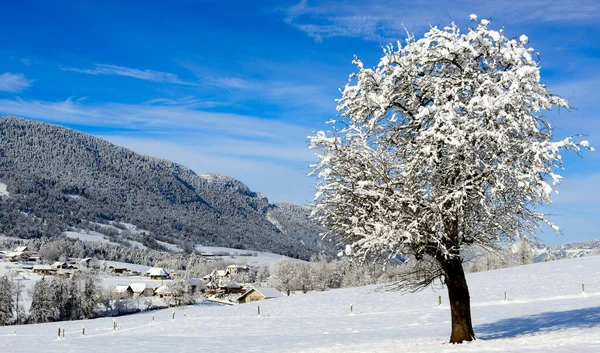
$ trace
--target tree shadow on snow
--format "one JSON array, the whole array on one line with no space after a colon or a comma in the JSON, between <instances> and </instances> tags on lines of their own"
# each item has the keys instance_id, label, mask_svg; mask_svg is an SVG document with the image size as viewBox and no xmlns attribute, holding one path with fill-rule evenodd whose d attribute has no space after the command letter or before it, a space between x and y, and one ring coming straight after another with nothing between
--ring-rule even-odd
<instances>
[{"instance_id":1,"label":"tree shadow on snow","mask_svg":"<svg viewBox=\"0 0 600 353\"><path fill-rule=\"evenodd\" d=\"M487 340L513 337L541 332L549 332L572 328L591 328L596 326L600 326L600 307L592 307L581 309L557 312L546 312L529 316L506 319L497 322L476 326L475 331L479 338L483 340Z\"/></svg>"}]
</instances>

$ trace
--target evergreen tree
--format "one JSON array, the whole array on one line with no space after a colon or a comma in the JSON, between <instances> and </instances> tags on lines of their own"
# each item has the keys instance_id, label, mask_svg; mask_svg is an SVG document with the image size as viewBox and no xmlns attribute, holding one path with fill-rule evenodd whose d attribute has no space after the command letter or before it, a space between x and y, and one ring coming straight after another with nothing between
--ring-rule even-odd
<instances>
[{"instance_id":1,"label":"evergreen tree","mask_svg":"<svg viewBox=\"0 0 600 353\"><path fill-rule=\"evenodd\" d=\"M14 288L13 283L5 276L0 277L0 325L7 325L12 323L13 319L13 313L15 308L13 300Z\"/></svg>"},{"instance_id":2,"label":"evergreen tree","mask_svg":"<svg viewBox=\"0 0 600 353\"><path fill-rule=\"evenodd\" d=\"M56 306L54 294L51 287L51 283L43 277L41 280L37 281L34 287L32 295L32 302L30 310L29 322L34 323L38 323L51 322L57 319L58 313Z\"/></svg>"}]
</instances>

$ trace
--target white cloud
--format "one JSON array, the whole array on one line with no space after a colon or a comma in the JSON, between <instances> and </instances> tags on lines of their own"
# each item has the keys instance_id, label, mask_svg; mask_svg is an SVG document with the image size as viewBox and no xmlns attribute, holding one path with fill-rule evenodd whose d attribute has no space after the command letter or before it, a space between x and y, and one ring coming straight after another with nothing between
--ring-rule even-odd
<instances>
[{"instance_id":1,"label":"white cloud","mask_svg":"<svg viewBox=\"0 0 600 353\"><path fill-rule=\"evenodd\" d=\"M303 0L297 4L282 11L286 14L286 22L303 31L318 41L330 37L360 37L368 40L387 41L398 39L404 34L404 24L409 28L425 26L429 23L447 23L451 20L466 20L471 13L476 13L481 18L501 19L502 23L535 21L540 22L573 22L578 21L597 22L600 15L600 3L596 0L579 0L576 6L567 1L561 0L498 1L494 0L461 0L450 3L446 1L410 2L399 0L395 1L371 0L366 1L348 0L344 1L334 0L321 1L318 5L310 6Z\"/></svg>"},{"instance_id":2,"label":"white cloud","mask_svg":"<svg viewBox=\"0 0 600 353\"><path fill-rule=\"evenodd\" d=\"M11 92L20 92L31 86L32 81L27 79L23 74L3 73L5 74L0 75L0 91Z\"/></svg>"},{"instance_id":3,"label":"white cloud","mask_svg":"<svg viewBox=\"0 0 600 353\"><path fill-rule=\"evenodd\" d=\"M93 69L71 68L62 68L62 70L94 75L115 75L129 77L147 81L163 83L169 83L185 85L197 85L197 83L183 81L175 74L147 69L143 70L114 65L100 64L96 64Z\"/></svg>"}]
</instances>

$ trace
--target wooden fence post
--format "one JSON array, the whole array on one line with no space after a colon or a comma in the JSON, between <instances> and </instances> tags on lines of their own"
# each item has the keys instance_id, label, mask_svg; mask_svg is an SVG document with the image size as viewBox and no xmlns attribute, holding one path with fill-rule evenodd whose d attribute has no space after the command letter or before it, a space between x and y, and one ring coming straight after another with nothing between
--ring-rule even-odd
<instances>
[{"instance_id":1,"label":"wooden fence post","mask_svg":"<svg viewBox=\"0 0 600 353\"><path fill-rule=\"evenodd\" d=\"M350 314L354 313L353 312L353 304L350 304Z\"/></svg>"},{"instance_id":2,"label":"wooden fence post","mask_svg":"<svg viewBox=\"0 0 600 353\"><path fill-rule=\"evenodd\" d=\"M172 320L176 319L175 318L175 310L173 310L172 315Z\"/></svg>"},{"instance_id":3,"label":"wooden fence post","mask_svg":"<svg viewBox=\"0 0 600 353\"><path fill-rule=\"evenodd\" d=\"M508 293L504 292L504 301L507 301L507 294Z\"/></svg>"},{"instance_id":4,"label":"wooden fence post","mask_svg":"<svg viewBox=\"0 0 600 353\"><path fill-rule=\"evenodd\" d=\"M442 304L442 300L441 296L438 296L438 306L441 306Z\"/></svg>"},{"instance_id":5,"label":"wooden fence post","mask_svg":"<svg viewBox=\"0 0 600 353\"><path fill-rule=\"evenodd\" d=\"M63 328L62 331L62 338L66 337L65 336L65 328Z\"/></svg>"},{"instance_id":6,"label":"wooden fence post","mask_svg":"<svg viewBox=\"0 0 600 353\"><path fill-rule=\"evenodd\" d=\"M61 328L59 324L58 331L58 336L56 337L60 338L61 336Z\"/></svg>"},{"instance_id":7,"label":"wooden fence post","mask_svg":"<svg viewBox=\"0 0 600 353\"><path fill-rule=\"evenodd\" d=\"M257 316L260 316L261 315L260 306L257 306Z\"/></svg>"},{"instance_id":8,"label":"wooden fence post","mask_svg":"<svg viewBox=\"0 0 600 353\"><path fill-rule=\"evenodd\" d=\"M85 329L83 326L82 331L82 336L85 336Z\"/></svg>"},{"instance_id":9,"label":"wooden fence post","mask_svg":"<svg viewBox=\"0 0 600 353\"><path fill-rule=\"evenodd\" d=\"M583 283L582 286L582 293L585 293L585 288Z\"/></svg>"}]
</instances>

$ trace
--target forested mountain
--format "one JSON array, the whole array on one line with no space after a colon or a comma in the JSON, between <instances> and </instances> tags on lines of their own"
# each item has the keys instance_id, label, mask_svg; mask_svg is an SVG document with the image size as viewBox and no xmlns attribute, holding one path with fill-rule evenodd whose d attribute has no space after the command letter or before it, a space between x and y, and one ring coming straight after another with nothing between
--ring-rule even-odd
<instances>
[{"instance_id":1,"label":"forested mountain","mask_svg":"<svg viewBox=\"0 0 600 353\"><path fill-rule=\"evenodd\" d=\"M51 124L11 117L0 117L0 183L6 184L6 192L0 192L0 234L25 238L59 235L70 227L89 229L90 222L106 223L110 221L128 222L148 231L144 237L167 241L185 246L189 249L191 244L198 244L268 251L305 259L317 253L334 253L332 242L320 241L319 232L323 230L308 219L308 209L302 206L270 204L266 197L252 191L241 182L230 177L214 174L198 175L184 166L168 161L141 155L98 138Z\"/></svg>"}]
</instances>

